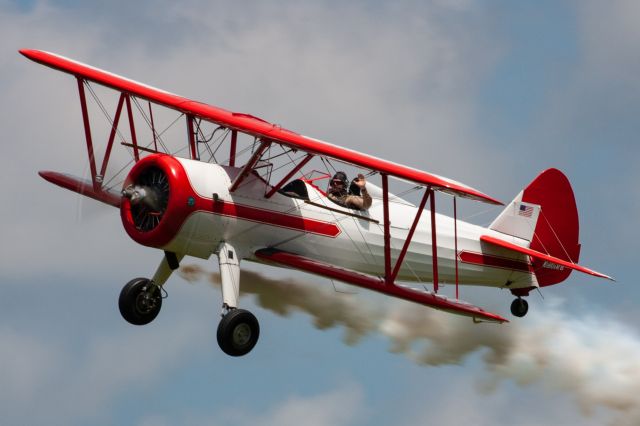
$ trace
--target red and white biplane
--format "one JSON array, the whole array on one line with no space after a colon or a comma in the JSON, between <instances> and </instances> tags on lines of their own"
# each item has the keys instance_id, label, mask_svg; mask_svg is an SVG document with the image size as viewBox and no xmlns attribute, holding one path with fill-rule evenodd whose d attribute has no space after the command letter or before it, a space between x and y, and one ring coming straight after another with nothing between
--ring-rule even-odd
<instances>
[{"instance_id":1,"label":"red and white biplane","mask_svg":"<svg viewBox=\"0 0 640 426\"><path fill-rule=\"evenodd\" d=\"M514 316L525 316L529 306L523 298L532 290L562 282L575 270L599 277L611 278L577 264L580 251L577 208L569 181L558 169L545 170L515 197L487 229L457 219L456 197L500 205L499 201L462 183L307 137L248 114L232 112L181 97L48 52L22 49L24 57L76 77L92 180L49 171L39 172L45 180L120 209L124 229L135 242L165 251L153 278L136 278L123 286L118 305L125 320L138 326L151 322L159 313L165 292L162 288L185 255L208 259L213 253L218 257L222 286L222 317L216 335L222 351L235 357L248 353L258 341L259 325L254 315L238 307L241 261L251 261L301 270L481 321L504 323L507 319L458 299L458 285L478 285L508 289L516 296L510 308ZM374 202L367 210L350 209L331 200L319 185L336 171L335 164L368 174L367 190ZM186 137L173 152L151 106L160 106L186 121ZM108 119L103 160L98 162L85 88L89 90ZM389 192L389 178L409 185L421 196L418 206ZM93 83L120 93L113 118L96 96ZM117 136L132 165L113 173L110 161ZM453 195L453 217L435 213L435 192ZM439 283L455 283L456 299L438 294ZM433 291L414 288L398 282L433 283ZM150 135L144 142L139 124L143 118ZM120 127L124 109L127 123ZM427 202L431 206L423 216Z\"/></svg>"}]
</instances>

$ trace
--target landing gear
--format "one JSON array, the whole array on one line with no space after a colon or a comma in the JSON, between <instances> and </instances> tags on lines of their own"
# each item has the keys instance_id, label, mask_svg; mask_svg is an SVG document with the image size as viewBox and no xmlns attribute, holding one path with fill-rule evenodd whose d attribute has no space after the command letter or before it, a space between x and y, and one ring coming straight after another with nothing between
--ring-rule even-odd
<instances>
[{"instance_id":1,"label":"landing gear","mask_svg":"<svg viewBox=\"0 0 640 426\"><path fill-rule=\"evenodd\" d=\"M145 325L154 320L160 311L162 305L163 291L162 287L168 279L173 271L179 267L179 262L184 255L170 252L166 252L152 279L142 278L133 279L124 286L119 297L119 309L122 316L126 321L134 325Z\"/></svg>"},{"instance_id":2,"label":"landing gear","mask_svg":"<svg viewBox=\"0 0 640 426\"><path fill-rule=\"evenodd\" d=\"M519 317L523 317L527 314L528 310L528 302L520 297L519 297L513 301L511 305L511 312L514 316Z\"/></svg>"},{"instance_id":3,"label":"landing gear","mask_svg":"<svg viewBox=\"0 0 640 426\"><path fill-rule=\"evenodd\" d=\"M258 341L260 329L258 321L254 315L250 312L242 309L232 309L222 317L217 330L217 340L222 351L231 356L241 356L245 355L251 351Z\"/></svg>"},{"instance_id":4,"label":"landing gear","mask_svg":"<svg viewBox=\"0 0 640 426\"><path fill-rule=\"evenodd\" d=\"M237 250L227 242L222 242L217 249L220 270L223 306L222 318L219 324L217 332L217 340L222 351L231 356L243 356L250 352L257 343L260 331L258 321L254 315L248 311L237 308L239 296L240 274L239 256Z\"/></svg>"},{"instance_id":5,"label":"landing gear","mask_svg":"<svg viewBox=\"0 0 640 426\"><path fill-rule=\"evenodd\" d=\"M162 304L162 296L160 288L152 281L146 278L136 278L127 283L123 288L119 297L119 309L122 316L126 321L134 325L145 325L154 320L160 311Z\"/></svg>"}]
</instances>

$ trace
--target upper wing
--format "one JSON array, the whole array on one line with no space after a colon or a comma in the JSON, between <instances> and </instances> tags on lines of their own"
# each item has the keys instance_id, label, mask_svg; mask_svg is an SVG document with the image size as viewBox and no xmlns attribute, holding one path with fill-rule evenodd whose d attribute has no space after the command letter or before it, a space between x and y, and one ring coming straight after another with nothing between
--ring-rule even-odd
<instances>
[{"instance_id":1,"label":"upper wing","mask_svg":"<svg viewBox=\"0 0 640 426\"><path fill-rule=\"evenodd\" d=\"M504 204L499 201L471 187L449 179L331 144L317 139L301 135L248 114L233 112L188 99L87 65L52 53L36 50L22 49L20 53L34 61L50 67L111 88L167 107L222 126L310 153L333 158L358 166L434 188L455 195L494 204Z\"/></svg>"}]
</instances>

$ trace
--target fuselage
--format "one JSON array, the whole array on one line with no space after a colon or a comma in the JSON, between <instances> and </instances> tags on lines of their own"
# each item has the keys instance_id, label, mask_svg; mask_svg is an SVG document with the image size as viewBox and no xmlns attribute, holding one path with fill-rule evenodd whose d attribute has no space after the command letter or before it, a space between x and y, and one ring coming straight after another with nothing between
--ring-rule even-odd
<instances>
[{"instance_id":1,"label":"fuselage","mask_svg":"<svg viewBox=\"0 0 640 426\"><path fill-rule=\"evenodd\" d=\"M369 182L367 187L373 199L372 207L366 211L353 210L338 205L329 200L321 189L307 182L298 182L296 186L306 191L306 197L280 191L269 198L264 197L271 187L256 174L250 174L232 194L228 188L242 169L177 158L186 173L189 189L182 190L193 194L192 210L186 213L174 237L160 248L165 250L208 259L223 240L232 244L243 260L260 261L253 255L256 250L272 247L344 268L376 276L384 276L384 243L382 190ZM523 257L481 244L479 236L497 234L489 229L457 220L457 239L453 218L435 213L438 276L441 283L455 283L457 266L459 284L515 288L536 287L535 278ZM433 268L431 216L427 210L421 217L396 280L428 283L433 280ZM391 257L395 263L406 239L417 212L417 207L405 200L389 195Z\"/></svg>"}]
</instances>

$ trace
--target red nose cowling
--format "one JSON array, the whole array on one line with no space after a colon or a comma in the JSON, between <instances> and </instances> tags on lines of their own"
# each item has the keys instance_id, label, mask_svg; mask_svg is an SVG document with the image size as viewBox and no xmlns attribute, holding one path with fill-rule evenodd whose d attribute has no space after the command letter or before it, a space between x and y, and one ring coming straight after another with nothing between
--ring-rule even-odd
<instances>
[{"instance_id":1,"label":"red nose cowling","mask_svg":"<svg viewBox=\"0 0 640 426\"><path fill-rule=\"evenodd\" d=\"M136 163L129 173L123 186L124 196L120 207L121 217L125 230L132 239L140 244L151 247L162 248L172 241L189 215L194 211L196 195L191 187L186 171L180 162L172 156L161 154L153 154L142 159Z\"/></svg>"}]
</instances>

